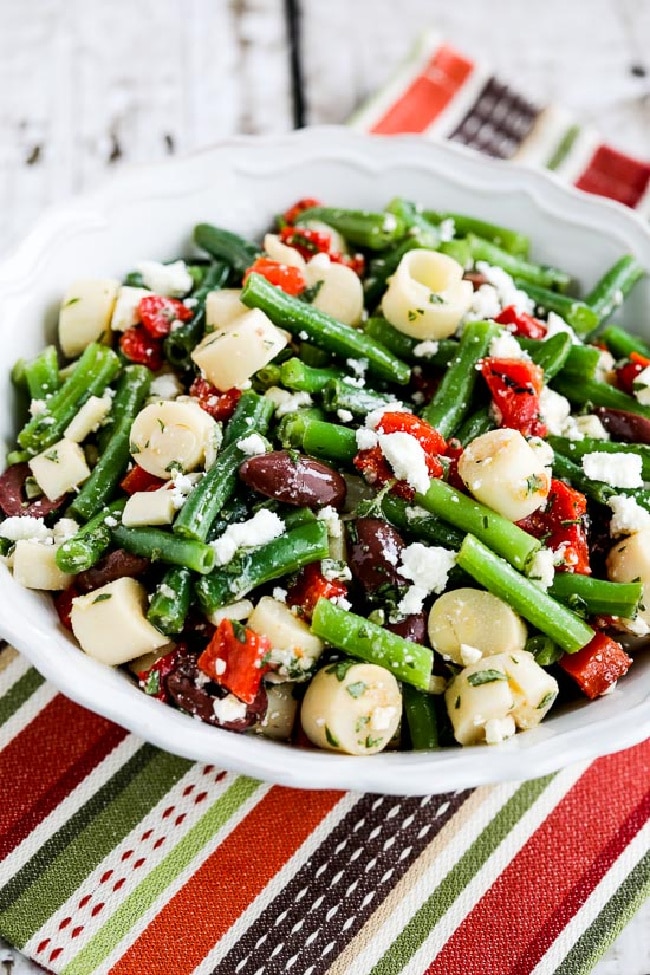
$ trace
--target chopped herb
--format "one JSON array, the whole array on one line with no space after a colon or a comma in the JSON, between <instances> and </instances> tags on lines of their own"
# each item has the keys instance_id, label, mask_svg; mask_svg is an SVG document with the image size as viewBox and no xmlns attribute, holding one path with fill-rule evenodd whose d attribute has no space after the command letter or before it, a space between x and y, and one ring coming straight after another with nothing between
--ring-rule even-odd
<instances>
[{"instance_id":1,"label":"chopped herb","mask_svg":"<svg viewBox=\"0 0 650 975\"><path fill-rule=\"evenodd\" d=\"M342 660L332 664L325 669L326 673L331 674L335 674L339 682L342 682L350 668L355 665L355 661L349 660Z\"/></svg>"},{"instance_id":2,"label":"chopped herb","mask_svg":"<svg viewBox=\"0 0 650 975\"><path fill-rule=\"evenodd\" d=\"M383 737L374 738L368 735L365 740L365 748L369 749L381 744L383 741Z\"/></svg>"},{"instance_id":3,"label":"chopped herb","mask_svg":"<svg viewBox=\"0 0 650 975\"><path fill-rule=\"evenodd\" d=\"M411 323L417 319L417 314L414 310L409 310L408 313L408 319Z\"/></svg>"},{"instance_id":4,"label":"chopped herb","mask_svg":"<svg viewBox=\"0 0 650 975\"><path fill-rule=\"evenodd\" d=\"M365 715L360 717L359 717L356 723L355 730L358 735L363 729L370 721L370 715Z\"/></svg>"},{"instance_id":5,"label":"chopped herb","mask_svg":"<svg viewBox=\"0 0 650 975\"><path fill-rule=\"evenodd\" d=\"M439 294L434 292L430 292L429 299L430 304L441 304L445 303L444 298Z\"/></svg>"},{"instance_id":6,"label":"chopped herb","mask_svg":"<svg viewBox=\"0 0 650 975\"><path fill-rule=\"evenodd\" d=\"M163 421L158 417L156 419L160 427L162 433L164 433L165 429L165 425Z\"/></svg>"},{"instance_id":7,"label":"chopped herb","mask_svg":"<svg viewBox=\"0 0 650 975\"><path fill-rule=\"evenodd\" d=\"M99 593L92 602L93 605L111 599L112 594L108 593Z\"/></svg>"},{"instance_id":8,"label":"chopped herb","mask_svg":"<svg viewBox=\"0 0 650 975\"><path fill-rule=\"evenodd\" d=\"M146 694L154 696L160 692L160 675L159 671L152 669L147 676L143 689Z\"/></svg>"},{"instance_id":9,"label":"chopped herb","mask_svg":"<svg viewBox=\"0 0 650 975\"><path fill-rule=\"evenodd\" d=\"M552 703L555 698L555 692L551 691L544 695L537 706L537 709L544 709Z\"/></svg>"},{"instance_id":10,"label":"chopped herb","mask_svg":"<svg viewBox=\"0 0 650 975\"><path fill-rule=\"evenodd\" d=\"M459 710L461 703L461 697L462 696L458 695L455 700L454 708Z\"/></svg>"},{"instance_id":11,"label":"chopped herb","mask_svg":"<svg viewBox=\"0 0 650 975\"><path fill-rule=\"evenodd\" d=\"M526 478L527 492L529 494L538 493L546 487L546 478L540 475L533 474Z\"/></svg>"},{"instance_id":12,"label":"chopped herb","mask_svg":"<svg viewBox=\"0 0 650 975\"><path fill-rule=\"evenodd\" d=\"M246 628L240 622L236 620L232 620L233 633L236 638L240 643L245 644L247 643L247 635Z\"/></svg>"},{"instance_id":13,"label":"chopped herb","mask_svg":"<svg viewBox=\"0 0 650 975\"><path fill-rule=\"evenodd\" d=\"M336 748L340 747L340 743L332 733L327 725L325 725L325 735L327 743L332 747Z\"/></svg>"},{"instance_id":14,"label":"chopped herb","mask_svg":"<svg viewBox=\"0 0 650 975\"><path fill-rule=\"evenodd\" d=\"M56 449L52 449L43 454L45 459L53 463L58 463L59 461L58 451Z\"/></svg>"},{"instance_id":15,"label":"chopped herb","mask_svg":"<svg viewBox=\"0 0 650 975\"><path fill-rule=\"evenodd\" d=\"M355 699L360 697L364 694L367 687L366 683L362 681L357 681L346 686L347 692Z\"/></svg>"},{"instance_id":16,"label":"chopped herb","mask_svg":"<svg viewBox=\"0 0 650 975\"><path fill-rule=\"evenodd\" d=\"M297 297L302 301L311 305L315 300L324 284L324 280L322 279L315 282L314 285L305 288Z\"/></svg>"},{"instance_id":17,"label":"chopped herb","mask_svg":"<svg viewBox=\"0 0 650 975\"><path fill-rule=\"evenodd\" d=\"M131 455L136 455L140 453L141 452L140 448L137 444L133 443L130 443L129 447Z\"/></svg>"},{"instance_id":18,"label":"chopped herb","mask_svg":"<svg viewBox=\"0 0 650 975\"><path fill-rule=\"evenodd\" d=\"M66 301L63 307L66 308L71 306L77 303L81 300L80 297L73 297Z\"/></svg>"},{"instance_id":19,"label":"chopped herb","mask_svg":"<svg viewBox=\"0 0 650 975\"><path fill-rule=\"evenodd\" d=\"M467 678L468 683L472 686L478 686L489 683L499 681L504 681L508 679L503 672L493 669L488 669L470 674Z\"/></svg>"}]
</instances>

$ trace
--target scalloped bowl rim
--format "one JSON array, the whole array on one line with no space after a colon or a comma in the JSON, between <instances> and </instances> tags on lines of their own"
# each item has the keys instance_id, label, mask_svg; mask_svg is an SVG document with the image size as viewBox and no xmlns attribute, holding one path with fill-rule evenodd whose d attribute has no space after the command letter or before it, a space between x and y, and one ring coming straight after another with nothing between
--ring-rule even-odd
<instances>
[{"instance_id":1,"label":"scalloped bowl rim","mask_svg":"<svg viewBox=\"0 0 650 975\"><path fill-rule=\"evenodd\" d=\"M24 331L32 355L43 341L43 314L51 316L55 288L42 285L43 277L55 276L61 263L60 291L77 272L66 263L68 249L92 266L89 241L102 242L110 261L104 273L122 274L127 268L110 249L118 229L143 212L157 218L174 208L197 207L202 193L213 193L216 176L228 190L247 188L247 195L224 201L222 189L211 205L232 215L224 221L237 230L239 216L262 227L273 209L261 213L256 194L270 193L278 206L310 190L330 187L328 202L349 205L365 193L369 203L407 174L413 186L469 198L465 211L496 219L496 203L512 215L501 221L526 228L531 222L559 224L570 241L593 242L611 256L629 248L650 268L650 231L638 215L618 205L567 186L551 173L484 158L465 148L412 137L377 137L328 126L273 137L234 137L190 155L158 163L129 166L96 189L48 211L0 267L0 316L12 344L0 375L0 398L10 404L8 369L23 340L10 327L28 323ZM58 625L50 598L18 587L5 566L0 566L0 633L66 696L167 751L278 784L306 788L326 788L418 795L544 775L573 762L583 762L637 743L650 734L650 660L640 661L613 695L545 720L539 727L495 747L478 746L429 752L387 752L371 757L353 757L295 748L250 735L240 736L202 724L141 694L125 676L85 656ZM167 241L139 257L166 257L194 219L159 234ZM632 317L650 304L646 282L633 303ZM121 237L126 252L129 237ZM203 218L215 219L211 209Z\"/></svg>"}]
</instances>

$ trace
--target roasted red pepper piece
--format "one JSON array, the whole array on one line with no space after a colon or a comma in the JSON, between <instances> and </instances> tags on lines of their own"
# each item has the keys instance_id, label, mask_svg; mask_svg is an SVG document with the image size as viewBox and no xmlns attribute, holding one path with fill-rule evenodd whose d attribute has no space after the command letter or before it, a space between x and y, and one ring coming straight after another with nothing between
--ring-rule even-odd
<instances>
[{"instance_id":1,"label":"roasted red pepper piece","mask_svg":"<svg viewBox=\"0 0 650 975\"><path fill-rule=\"evenodd\" d=\"M197 399L200 407L216 420L224 422L230 419L241 396L241 389L233 388L222 392L202 377L198 377L193 381L188 394Z\"/></svg>"},{"instance_id":2,"label":"roasted red pepper piece","mask_svg":"<svg viewBox=\"0 0 650 975\"><path fill-rule=\"evenodd\" d=\"M284 212L282 219L283 224L293 225L300 214L306 210L321 206L321 202L314 198L301 198Z\"/></svg>"},{"instance_id":3,"label":"roasted red pepper piece","mask_svg":"<svg viewBox=\"0 0 650 975\"><path fill-rule=\"evenodd\" d=\"M415 415L402 411L385 411L375 430L380 434L387 434L402 432L414 437L424 450L428 471L431 477L442 477L444 470L439 457L447 452L447 445L443 437L428 423ZM352 462L369 483L383 485L395 479L395 474L385 458L379 446L360 450ZM393 493L406 500L412 500L415 494L413 488L405 481L397 480L392 489Z\"/></svg>"},{"instance_id":4,"label":"roasted red pepper piece","mask_svg":"<svg viewBox=\"0 0 650 975\"><path fill-rule=\"evenodd\" d=\"M81 590L73 584L66 589L56 593L54 597L54 603L61 625L72 632L71 617L72 603L73 599L81 594Z\"/></svg>"},{"instance_id":5,"label":"roasted red pepper piece","mask_svg":"<svg viewBox=\"0 0 650 975\"><path fill-rule=\"evenodd\" d=\"M120 487L129 495L142 492L156 490L164 486L167 482L145 470L136 464L125 476L120 483Z\"/></svg>"},{"instance_id":6,"label":"roasted red pepper piece","mask_svg":"<svg viewBox=\"0 0 650 975\"><path fill-rule=\"evenodd\" d=\"M365 274L365 258L363 254L357 253L350 255L337 252L331 252L329 256L332 263L339 263L351 268L360 278Z\"/></svg>"},{"instance_id":7,"label":"roasted red pepper piece","mask_svg":"<svg viewBox=\"0 0 650 975\"><path fill-rule=\"evenodd\" d=\"M280 238L283 243L293 248L307 260L319 253L331 254L331 235L322 231L306 227L300 227L286 226L280 230Z\"/></svg>"},{"instance_id":8,"label":"roasted red pepper piece","mask_svg":"<svg viewBox=\"0 0 650 975\"><path fill-rule=\"evenodd\" d=\"M251 273L257 273L263 276L270 283L278 287L286 293L295 297L306 289L306 282L300 269L263 257L257 259L245 273L243 278L244 284Z\"/></svg>"},{"instance_id":9,"label":"roasted red pepper piece","mask_svg":"<svg viewBox=\"0 0 650 975\"><path fill-rule=\"evenodd\" d=\"M500 426L517 430L525 435L545 436L547 430L540 418L539 407L539 400L543 385L543 370L528 360L487 357L481 361L481 371L491 393L496 414L499 419Z\"/></svg>"},{"instance_id":10,"label":"roasted red pepper piece","mask_svg":"<svg viewBox=\"0 0 650 975\"><path fill-rule=\"evenodd\" d=\"M589 548L585 526L585 517L587 508L586 497L562 481L552 479L546 510L537 510L517 524L536 538L543 539L546 546L562 553L563 559L556 567L557 571L567 571L587 575L591 573Z\"/></svg>"},{"instance_id":11,"label":"roasted red pepper piece","mask_svg":"<svg viewBox=\"0 0 650 975\"><path fill-rule=\"evenodd\" d=\"M139 686L146 694L166 703L172 700L166 685L166 678L175 671L183 651L182 645L179 645L156 661L152 667L137 674Z\"/></svg>"},{"instance_id":12,"label":"roasted red pepper piece","mask_svg":"<svg viewBox=\"0 0 650 975\"><path fill-rule=\"evenodd\" d=\"M272 648L269 639L235 621L224 619L219 624L210 642L197 661L198 668L212 680L225 688L246 704L253 704L259 691L262 678L269 668L263 661Z\"/></svg>"},{"instance_id":13,"label":"roasted red pepper piece","mask_svg":"<svg viewBox=\"0 0 650 975\"><path fill-rule=\"evenodd\" d=\"M573 679L588 698L594 699L606 693L618 679L627 673L632 661L619 643L601 632L598 632L588 644L576 653L564 655L559 661L559 666Z\"/></svg>"},{"instance_id":14,"label":"roasted red pepper piece","mask_svg":"<svg viewBox=\"0 0 650 975\"><path fill-rule=\"evenodd\" d=\"M125 330L120 337L120 348L125 357L132 362L146 366L155 372L161 369L164 361L161 340L152 338L141 326L134 326Z\"/></svg>"},{"instance_id":15,"label":"roasted red pepper piece","mask_svg":"<svg viewBox=\"0 0 650 975\"><path fill-rule=\"evenodd\" d=\"M518 311L514 305L506 306L495 320L498 324L515 327L507 329L516 336L527 337L533 339L542 339L546 335L547 327L543 322L524 312Z\"/></svg>"},{"instance_id":16,"label":"roasted red pepper piece","mask_svg":"<svg viewBox=\"0 0 650 975\"><path fill-rule=\"evenodd\" d=\"M320 598L333 599L347 596L347 585L341 580L328 580L322 573L319 563L315 562L308 565L301 570L295 582L289 588L286 599L287 605L291 607L300 607L301 615L310 620L316 604Z\"/></svg>"},{"instance_id":17,"label":"roasted red pepper piece","mask_svg":"<svg viewBox=\"0 0 650 975\"><path fill-rule=\"evenodd\" d=\"M650 359L632 351L629 358L629 361L615 370L616 382L617 387L630 395L634 395L634 384L638 376L646 367L650 366Z\"/></svg>"},{"instance_id":18,"label":"roasted red pepper piece","mask_svg":"<svg viewBox=\"0 0 650 975\"><path fill-rule=\"evenodd\" d=\"M168 335L175 320L182 322L191 319L194 312L176 299L153 294L143 297L138 305L137 312L138 318L146 332L153 338L163 338Z\"/></svg>"}]
</instances>

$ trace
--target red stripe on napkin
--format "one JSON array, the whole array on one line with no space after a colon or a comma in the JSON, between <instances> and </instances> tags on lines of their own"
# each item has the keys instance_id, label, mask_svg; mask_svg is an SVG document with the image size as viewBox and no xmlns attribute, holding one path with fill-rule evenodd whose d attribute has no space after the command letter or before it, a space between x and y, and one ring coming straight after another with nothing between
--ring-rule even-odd
<instances>
[{"instance_id":1,"label":"red stripe on napkin","mask_svg":"<svg viewBox=\"0 0 650 975\"><path fill-rule=\"evenodd\" d=\"M295 789L272 787L245 818L196 871L181 890L171 899L133 945L110 971L112 975L170 975L169 954L159 948L168 941L170 931L184 930L184 937L175 939L173 946L174 971L190 972L199 964L243 912L294 854L341 798L342 793L327 791L307 792Z\"/></svg>"},{"instance_id":2,"label":"red stripe on napkin","mask_svg":"<svg viewBox=\"0 0 650 975\"><path fill-rule=\"evenodd\" d=\"M480 966L481 975L515 975L532 970L577 910L579 904L572 903L576 891L581 891L585 899L630 840L621 828L630 818L640 829L645 820L639 812L648 794L649 778L638 773L641 768L650 768L650 739L625 753L607 756L593 763L541 824L450 938L427 970L426 975L449 975L450 971L462 971L458 960L471 955ZM535 928L536 954L525 967L516 955L518 947L529 944ZM586 880L595 864L599 864L596 877ZM561 867L559 871L555 850L559 853Z\"/></svg>"},{"instance_id":3,"label":"red stripe on napkin","mask_svg":"<svg viewBox=\"0 0 650 975\"><path fill-rule=\"evenodd\" d=\"M601 145L595 151L586 169L575 182L576 187L590 193L607 197L632 207L639 203L650 183L650 164L622 153L606 145Z\"/></svg>"},{"instance_id":4,"label":"red stripe on napkin","mask_svg":"<svg viewBox=\"0 0 650 975\"><path fill-rule=\"evenodd\" d=\"M93 769L128 734L125 730L69 701L58 694L0 753L0 779L3 783L3 801L0 805L0 859L8 855Z\"/></svg>"},{"instance_id":5,"label":"red stripe on napkin","mask_svg":"<svg viewBox=\"0 0 650 975\"><path fill-rule=\"evenodd\" d=\"M375 134L416 133L424 131L449 104L471 75L475 64L448 45L442 45L435 52L421 73L412 83L399 99L371 129Z\"/></svg>"}]
</instances>

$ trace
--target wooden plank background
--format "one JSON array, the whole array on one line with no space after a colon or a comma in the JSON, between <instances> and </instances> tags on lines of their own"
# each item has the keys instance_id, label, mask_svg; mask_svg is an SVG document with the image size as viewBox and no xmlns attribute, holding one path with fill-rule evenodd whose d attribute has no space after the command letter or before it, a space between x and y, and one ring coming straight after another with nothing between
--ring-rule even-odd
<instances>
[{"instance_id":1,"label":"wooden plank background","mask_svg":"<svg viewBox=\"0 0 650 975\"><path fill-rule=\"evenodd\" d=\"M281 132L293 126L284 0L0 0L0 255L25 232L46 207L96 184L108 173L130 162L148 162L202 147L232 133ZM622 148L650 159L650 0L545 0L540 4L505 0L302 0L304 91L308 123L344 122L357 106L388 79L422 29L436 27L456 46L485 62L536 102L560 101ZM650 906L628 928L596 970L597 975L646 975L650 970ZM19 958L14 967L15 975L37 971Z\"/></svg>"}]
</instances>

